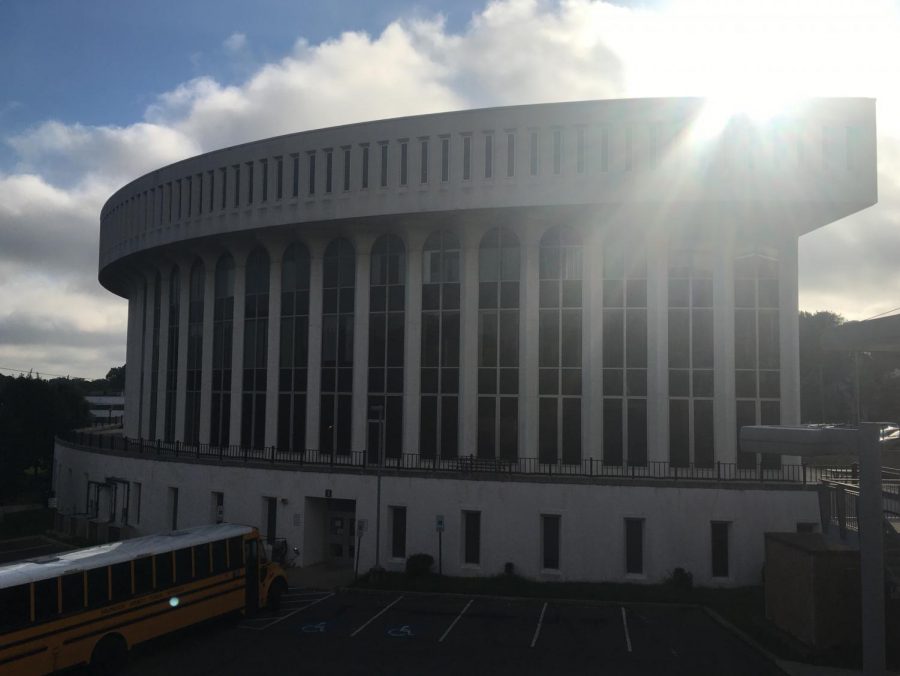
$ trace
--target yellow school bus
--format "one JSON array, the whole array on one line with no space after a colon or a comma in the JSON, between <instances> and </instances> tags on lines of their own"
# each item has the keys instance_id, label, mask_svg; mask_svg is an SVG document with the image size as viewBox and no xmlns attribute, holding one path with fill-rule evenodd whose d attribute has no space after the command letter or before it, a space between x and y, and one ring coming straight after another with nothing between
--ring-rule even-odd
<instances>
[{"instance_id":1,"label":"yellow school bus","mask_svg":"<svg viewBox=\"0 0 900 676\"><path fill-rule=\"evenodd\" d=\"M253 615L260 606L276 607L288 585L282 567L266 560L264 548L256 528L233 524L217 524L153 535L0 566L0 674L43 674L74 665L90 663L98 673L114 673L125 663L129 648L158 636L237 610Z\"/></svg>"}]
</instances>

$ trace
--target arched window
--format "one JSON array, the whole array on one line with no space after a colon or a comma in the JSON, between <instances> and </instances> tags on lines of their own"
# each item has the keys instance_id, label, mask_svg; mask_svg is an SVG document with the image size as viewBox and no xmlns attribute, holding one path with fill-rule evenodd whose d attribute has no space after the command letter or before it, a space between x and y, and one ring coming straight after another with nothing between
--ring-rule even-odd
<instances>
[{"instance_id":1,"label":"arched window","mask_svg":"<svg viewBox=\"0 0 900 676\"><path fill-rule=\"evenodd\" d=\"M205 282L205 268L201 260L197 258L191 269L189 291L186 393L185 432L184 441L188 444L199 444L200 405L201 389L204 304Z\"/></svg>"},{"instance_id":2,"label":"arched window","mask_svg":"<svg viewBox=\"0 0 900 676\"><path fill-rule=\"evenodd\" d=\"M243 348L241 443L243 447L261 448L265 445L266 391L268 342L269 288L270 263L268 253L263 248L256 248L248 256L245 273L244 343Z\"/></svg>"},{"instance_id":3,"label":"arched window","mask_svg":"<svg viewBox=\"0 0 900 676\"><path fill-rule=\"evenodd\" d=\"M210 444L214 446L229 445L232 369L233 319L235 274L234 260L230 254L223 254L219 259L216 266L214 286L213 338L212 390Z\"/></svg>"},{"instance_id":4,"label":"arched window","mask_svg":"<svg viewBox=\"0 0 900 676\"><path fill-rule=\"evenodd\" d=\"M518 457L519 331L520 265L521 252L518 238L509 230L498 228L489 231L482 239L479 256L478 439L478 457L513 459Z\"/></svg>"},{"instance_id":5,"label":"arched window","mask_svg":"<svg viewBox=\"0 0 900 676\"><path fill-rule=\"evenodd\" d=\"M423 256L421 362L420 456L426 458L445 458L458 456L458 414L460 327L460 247L458 238L451 232L439 231L431 234L425 242Z\"/></svg>"},{"instance_id":6,"label":"arched window","mask_svg":"<svg viewBox=\"0 0 900 676\"><path fill-rule=\"evenodd\" d=\"M376 240L371 251L370 286L368 398L368 421L384 420L385 457L398 458L402 455L405 321L405 252L403 243L396 235L383 235ZM381 432L378 422L369 422L367 437L369 452L377 451L381 445ZM378 455L372 452L372 460L377 461Z\"/></svg>"},{"instance_id":7,"label":"arched window","mask_svg":"<svg viewBox=\"0 0 900 676\"><path fill-rule=\"evenodd\" d=\"M576 464L581 462L582 329L582 246L580 234L570 226L557 226L547 231L540 241L539 336L539 457L541 463L554 463Z\"/></svg>"},{"instance_id":8,"label":"arched window","mask_svg":"<svg viewBox=\"0 0 900 676\"><path fill-rule=\"evenodd\" d=\"M355 292L355 252L352 245L345 239L334 239L326 249L323 261L322 353L321 372L320 450L327 452L349 453L351 445Z\"/></svg>"},{"instance_id":9,"label":"arched window","mask_svg":"<svg viewBox=\"0 0 900 676\"><path fill-rule=\"evenodd\" d=\"M178 266L173 266L170 276L168 306L167 354L166 373L166 393L164 431L164 441L171 442L175 441L175 421L177 386L180 307L180 281L179 270Z\"/></svg>"},{"instance_id":10,"label":"arched window","mask_svg":"<svg viewBox=\"0 0 900 676\"><path fill-rule=\"evenodd\" d=\"M603 463L609 465L647 466L647 265L642 243L619 239L605 244L603 259Z\"/></svg>"},{"instance_id":11,"label":"arched window","mask_svg":"<svg viewBox=\"0 0 900 676\"><path fill-rule=\"evenodd\" d=\"M285 252L282 265L282 287L279 380L278 446L281 450L301 450L305 449L309 326L309 301L310 263L308 250L302 244L294 243Z\"/></svg>"},{"instance_id":12,"label":"arched window","mask_svg":"<svg viewBox=\"0 0 900 676\"><path fill-rule=\"evenodd\" d=\"M684 245L671 250L669 255L668 308L669 414L669 441L670 465L685 468L692 463L698 467L712 467L715 459L713 402L714 386L713 269L712 253L699 245L693 247Z\"/></svg>"},{"instance_id":13,"label":"arched window","mask_svg":"<svg viewBox=\"0 0 900 676\"><path fill-rule=\"evenodd\" d=\"M777 253L769 248L748 246L739 251L734 263L735 333L735 381L737 430L746 425L780 425L780 350L779 283ZM738 452L738 464L740 468L756 468L757 459L755 454ZM780 455L766 454L759 458L763 468L780 468Z\"/></svg>"},{"instance_id":14,"label":"arched window","mask_svg":"<svg viewBox=\"0 0 900 676\"><path fill-rule=\"evenodd\" d=\"M153 300L153 309L151 343L151 373L148 430L147 438L157 439L157 403L159 387L159 351L161 304L161 274L157 270L154 277Z\"/></svg>"}]
</instances>

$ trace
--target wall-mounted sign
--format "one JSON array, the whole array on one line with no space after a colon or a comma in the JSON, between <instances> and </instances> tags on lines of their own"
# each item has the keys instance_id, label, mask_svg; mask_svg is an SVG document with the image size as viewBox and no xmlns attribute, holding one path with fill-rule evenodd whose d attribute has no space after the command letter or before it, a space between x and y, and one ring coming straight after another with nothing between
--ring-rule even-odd
<instances>
[{"instance_id":1,"label":"wall-mounted sign","mask_svg":"<svg viewBox=\"0 0 900 676\"><path fill-rule=\"evenodd\" d=\"M437 515L435 524L437 532L443 532L445 528L444 515Z\"/></svg>"}]
</instances>

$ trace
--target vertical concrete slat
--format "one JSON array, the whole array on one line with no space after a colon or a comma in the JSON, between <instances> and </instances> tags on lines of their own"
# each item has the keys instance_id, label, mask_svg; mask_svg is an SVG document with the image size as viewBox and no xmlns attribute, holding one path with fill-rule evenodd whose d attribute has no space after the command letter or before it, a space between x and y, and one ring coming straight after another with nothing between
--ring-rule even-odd
<instances>
[{"instance_id":1,"label":"vertical concrete slat","mask_svg":"<svg viewBox=\"0 0 900 676\"><path fill-rule=\"evenodd\" d=\"M184 442L185 434L186 400L188 348L190 287L192 259L188 259L181 262L182 275L180 289L178 352L176 396L176 415L174 435L176 440ZM209 299L205 299L205 303L210 303Z\"/></svg>"},{"instance_id":2,"label":"vertical concrete slat","mask_svg":"<svg viewBox=\"0 0 900 676\"><path fill-rule=\"evenodd\" d=\"M462 233L461 242L461 258L460 339L459 417L460 432L458 452L459 456L477 455L477 390L478 322L478 260L481 228L469 222ZM448 421L441 420L441 425L445 425Z\"/></svg>"},{"instance_id":3,"label":"vertical concrete slat","mask_svg":"<svg viewBox=\"0 0 900 676\"><path fill-rule=\"evenodd\" d=\"M278 386L279 380L280 346L282 271L283 257L285 246L279 243L268 248L270 259L269 304L267 355L267 361L265 435L265 446L273 446L277 445L278 415Z\"/></svg>"},{"instance_id":4,"label":"vertical concrete slat","mask_svg":"<svg viewBox=\"0 0 900 676\"><path fill-rule=\"evenodd\" d=\"M666 462L669 456L668 449L669 407L668 396L668 238L663 227L655 226L647 237L648 315L648 388L647 407L648 437L648 461Z\"/></svg>"},{"instance_id":5,"label":"vertical concrete slat","mask_svg":"<svg viewBox=\"0 0 900 676\"><path fill-rule=\"evenodd\" d=\"M536 222L527 222L520 234L523 250L523 267L522 292L520 304L522 316L520 324L520 386L519 425L520 435L519 458L538 458L538 361L539 339L539 246L543 228Z\"/></svg>"},{"instance_id":6,"label":"vertical concrete slat","mask_svg":"<svg viewBox=\"0 0 900 676\"><path fill-rule=\"evenodd\" d=\"M721 227L717 232L714 275L714 386L715 460L727 463L735 463L737 458L735 380L734 277L734 242L732 228Z\"/></svg>"},{"instance_id":7,"label":"vertical concrete slat","mask_svg":"<svg viewBox=\"0 0 900 676\"><path fill-rule=\"evenodd\" d=\"M168 363L168 344L169 316L168 312L172 266L167 264L161 271L160 310L159 345L158 375L157 408L157 420L156 428L153 432L153 439L163 439L165 434L167 375Z\"/></svg>"},{"instance_id":8,"label":"vertical concrete slat","mask_svg":"<svg viewBox=\"0 0 900 676\"><path fill-rule=\"evenodd\" d=\"M406 250L407 265L405 322L406 330L405 340L404 403L404 424L403 449L405 453L419 454L420 392L422 282L423 248L426 233L417 229L409 229L407 233Z\"/></svg>"},{"instance_id":9,"label":"vertical concrete slat","mask_svg":"<svg viewBox=\"0 0 900 676\"><path fill-rule=\"evenodd\" d=\"M249 250L245 247L236 247L232 254L235 263L232 360L229 444L241 444L243 368L244 364L244 336L246 293L246 263Z\"/></svg>"},{"instance_id":10,"label":"vertical concrete slat","mask_svg":"<svg viewBox=\"0 0 900 676\"><path fill-rule=\"evenodd\" d=\"M354 451L365 450L367 445L368 395L369 306L370 270L370 258L373 239L370 235L366 234L355 237L353 243L356 259L354 317L354 343L351 446Z\"/></svg>"},{"instance_id":11,"label":"vertical concrete slat","mask_svg":"<svg viewBox=\"0 0 900 676\"><path fill-rule=\"evenodd\" d=\"M204 291L203 337L202 341L199 434L198 436L200 443L209 443L211 436L212 380L213 360L215 291L215 282L216 258L212 256L206 256L203 261L205 270Z\"/></svg>"},{"instance_id":12,"label":"vertical concrete slat","mask_svg":"<svg viewBox=\"0 0 900 676\"><path fill-rule=\"evenodd\" d=\"M324 242L316 241L309 243L310 262L309 329L307 407L306 448L319 449L319 436L321 397L321 370L323 267Z\"/></svg>"}]
</instances>

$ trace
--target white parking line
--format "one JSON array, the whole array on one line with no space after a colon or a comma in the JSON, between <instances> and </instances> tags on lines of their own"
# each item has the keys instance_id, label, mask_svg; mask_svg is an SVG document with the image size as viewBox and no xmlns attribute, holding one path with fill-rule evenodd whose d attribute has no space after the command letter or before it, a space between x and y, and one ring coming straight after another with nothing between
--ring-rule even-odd
<instances>
[{"instance_id":1,"label":"white parking line","mask_svg":"<svg viewBox=\"0 0 900 676\"><path fill-rule=\"evenodd\" d=\"M539 636L544 616L548 604L549 603L545 602L542 608L531 644L530 648L534 648L537 640Z\"/></svg>"},{"instance_id":2,"label":"white parking line","mask_svg":"<svg viewBox=\"0 0 900 676\"><path fill-rule=\"evenodd\" d=\"M454 627L461 618L466 611L472 604L473 600L469 600L469 601L449 626L440 638L438 642L442 642Z\"/></svg>"},{"instance_id":3,"label":"white parking line","mask_svg":"<svg viewBox=\"0 0 900 676\"><path fill-rule=\"evenodd\" d=\"M261 631L269 628L292 616L309 608L333 596L333 592L300 607L293 609L275 618L247 618L242 624L243 628L257 631ZM247 623L252 623L254 622L267 622L261 626L247 626Z\"/></svg>"},{"instance_id":4,"label":"white parking line","mask_svg":"<svg viewBox=\"0 0 900 676\"><path fill-rule=\"evenodd\" d=\"M625 638L628 652L630 653L632 652L632 648L626 615L625 607L621 607L621 613L624 631Z\"/></svg>"},{"instance_id":5,"label":"white parking line","mask_svg":"<svg viewBox=\"0 0 900 676\"><path fill-rule=\"evenodd\" d=\"M386 606L375 615L362 625L353 632L350 636L351 638L354 637L373 621L388 610L394 605L404 598L403 596L400 596L392 602Z\"/></svg>"}]
</instances>

